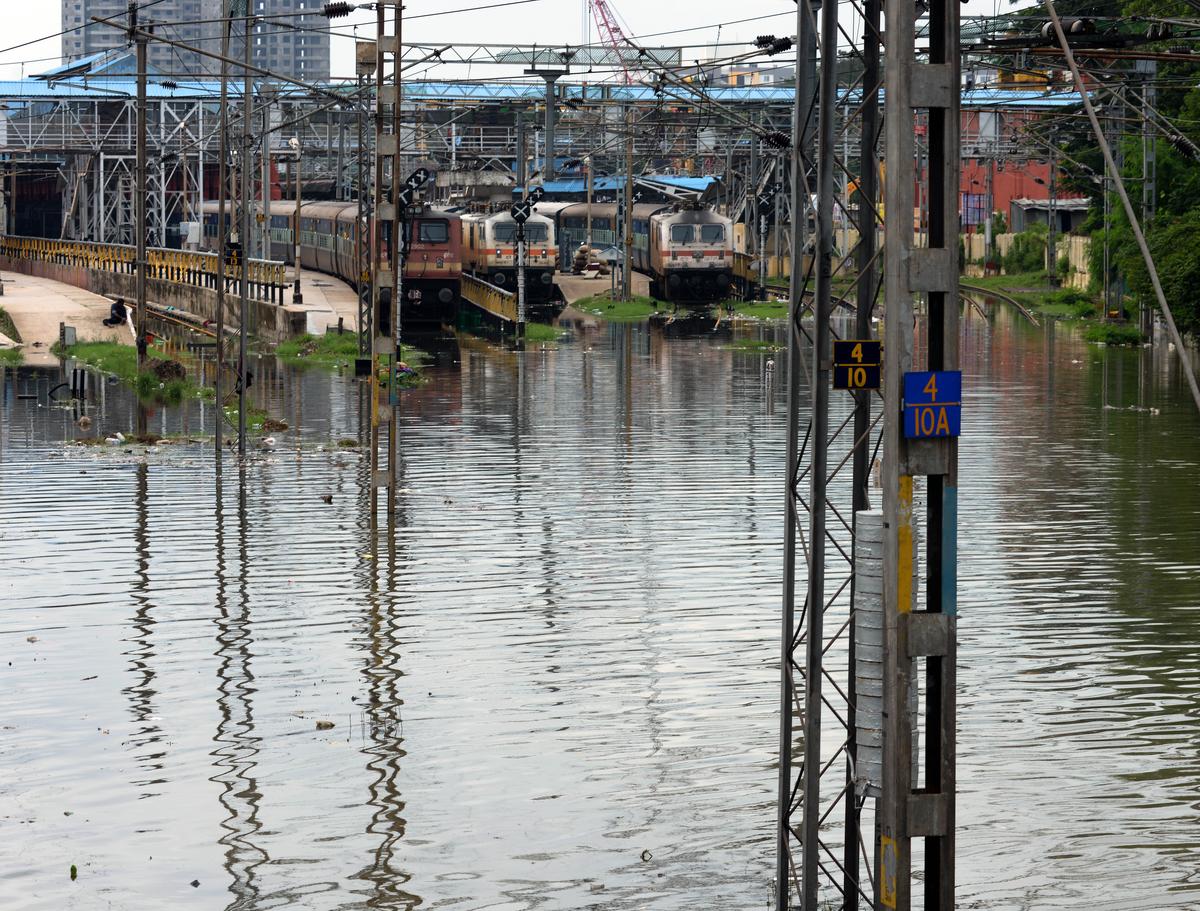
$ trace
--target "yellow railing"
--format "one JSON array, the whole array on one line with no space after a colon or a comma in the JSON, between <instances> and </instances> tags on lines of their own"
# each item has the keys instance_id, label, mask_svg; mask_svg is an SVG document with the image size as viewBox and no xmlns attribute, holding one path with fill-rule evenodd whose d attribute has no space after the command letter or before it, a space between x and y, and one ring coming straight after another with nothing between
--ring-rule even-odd
<instances>
[{"instance_id":1,"label":"yellow railing","mask_svg":"<svg viewBox=\"0 0 1200 911\"><path fill-rule=\"evenodd\" d=\"M132 275L136 272L136 249L130 245L109 244L2 235L0 239L0 254L9 258L71 266ZM197 287L216 289L219 278L220 259L216 253L177 250L161 248L147 248L147 278ZM270 303L283 303L285 289L289 286L284 262L250 259L247 264L249 292L252 299ZM241 267L225 264L223 271L227 289L241 279Z\"/></svg>"},{"instance_id":2,"label":"yellow railing","mask_svg":"<svg viewBox=\"0 0 1200 911\"><path fill-rule=\"evenodd\" d=\"M483 310L503 320L514 323L517 321L518 311L516 295L498 288L471 275L465 273L462 277L461 294L462 298Z\"/></svg>"}]
</instances>

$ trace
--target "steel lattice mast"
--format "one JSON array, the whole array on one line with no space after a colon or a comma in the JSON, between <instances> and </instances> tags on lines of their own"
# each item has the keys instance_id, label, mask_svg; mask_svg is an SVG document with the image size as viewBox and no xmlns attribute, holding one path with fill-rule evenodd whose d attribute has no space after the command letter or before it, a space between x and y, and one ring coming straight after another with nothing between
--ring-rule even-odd
<instances>
[{"instance_id":1,"label":"steel lattice mast","mask_svg":"<svg viewBox=\"0 0 1200 911\"><path fill-rule=\"evenodd\" d=\"M776 897L777 909L911 908L911 840L925 837L926 909L953 909L954 855L954 623L956 446L952 437L908 446L901 431L901 388L905 373L919 366L937 372L957 369L957 296L958 10L953 0L930 3L927 53L918 63L916 13L912 6L889 7L887 29L881 30L879 1L799 4L792 171L794 224L789 322L787 468L781 664L781 712ZM871 336L883 272L886 279L884 409L871 411L880 391L830 392L831 344L839 338L878 344ZM916 168L914 137L917 113L928 118L930 142L928 187L930 230L918 245L911 219ZM860 236L852 249L836 249L833 218L840 180L848 196L853 181L852 219ZM916 475L928 476L927 557L919 569L912 495ZM887 150L887 187L879 187L881 45L888 35ZM927 301L930 339L927 364L913 362L913 301ZM858 75L838 81L833 49L857 23L863 36L842 60ZM883 454L883 495L869 502L870 465ZM925 760L925 788L913 789L914 742ZM838 135L860 136L856 157L836 149ZM834 280L854 267L854 286L834 299ZM887 200L886 259L878 243L883 189ZM839 91L861 100L836 122ZM922 696L926 729L913 731ZM807 238L810 206L815 198L814 236ZM922 694L911 684L924 666ZM855 309L853 318L838 315L839 307ZM915 580L932 580L920 593Z\"/></svg>"}]
</instances>

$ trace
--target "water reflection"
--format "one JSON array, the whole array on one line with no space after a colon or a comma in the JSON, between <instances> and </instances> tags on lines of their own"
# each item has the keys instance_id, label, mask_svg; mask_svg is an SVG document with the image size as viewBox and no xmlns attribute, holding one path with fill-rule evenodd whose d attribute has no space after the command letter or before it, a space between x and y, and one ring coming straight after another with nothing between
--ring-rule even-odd
<instances>
[{"instance_id":1,"label":"water reflection","mask_svg":"<svg viewBox=\"0 0 1200 911\"><path fill-rule=\"evenodd\" d=\"M365 523L370 547L364 567L366 599L365 627L360 645L364 659L361 671L365 701L360 722L364 743L359 749L367 758L367 804L372 812L366 830L375 843L369 864L352 877L370 884L365 900L366 908L411 909L422 903L420 897L404 889L413 877L398 866L407 823L401 784L404 757L404 709L402 657L402 566L407 557L403 543L410 525L404 492L406 482L403 456L399 460L397 510L387 518L382 545L371 521Z\"/></svg>"},{"instance_id":2,"label":"water reflection","mask_svg":"<svg viewBox=\"0 0 1200 911\"><path fill-rule=\"evenodd\" d=\"M634 325L581 330L577 344L518 355L470 338L442 348L429 385L405 395L399 508L372 537L366 458L331 441L367 436L366 386L347 377L259 363L254 401L291 425L274 453L258 453L244 469L199 447L76 449L75 413L46 403L48 373L0 371L0 488L4 497L4 685L0 793L21 829L0 874L0 901L40 911L68 906L85 886L99 903L139 911L186 899L214 908L595 907L663 911L761 902L771 871L786 352L739 351L730 341L786 342L779 323L714 333L711 321L692 334ZM1197 419L1169 351L1090 348L1070 326L1035 328L1003 308L963 320L962 357L970 392L961 447L960 894L964 907L1188 909L1200 894L1195 782L1200 778L1200 572ZM94 432L128 428L135 415L120 389L97 386ZM192 403L152 416L169 432L213 419ZM60 868L68 853L85 874L73 885Z\"/></svg>"},{"instance_id":3,"label":"water reflection","mask_svg":"<svg viewBox=\"0 0 1200 911\"><path fill-rule=\"evenodd\" d=\"M147 465L141 464L135 467L135 529L134 533L136 578L132 590L132 597L136 605L132 621L134 633L132 638L133 648L127 652L134 681L123 690L130 703L130 710L136 728L124 744L138 752L139 765L152 777L135 782L142 790L138 795L140 799L157 797L159 793L155 788L165 782L161 774L165 754L162 731L158 723L154 701L156 694L155 654L151 637L155 627L154 606L151 596L150 563L151 559L149 501L149 470ZM110 558L117 558L117 553L109 552Z\"/></svg>"},{"instance_id":4,"label":"water reflection","mask_svg":"<svg viewBox=\"0 0 1200 911\"><path fill-rule=\"evenodd\" d=\"M252 629L250 613L247 504L245 470L236 470L236 528L237 570L234 591L230 592L226 534L225 500L223 459L218 457L215 464L216 640L219 721L213 741L218 745L211 753L218 772L209 779L223 785L219 800L227 815L219 822L224 832L218 840L225 850L225 864L232 896L228 909L255 909L261 895L256 870L270 858L255 840L263 825L259 817L261 797L255 773L262 740L257 733L254 714L254 697L257 691L251 660Z\"/></svg>"}]
</instances>

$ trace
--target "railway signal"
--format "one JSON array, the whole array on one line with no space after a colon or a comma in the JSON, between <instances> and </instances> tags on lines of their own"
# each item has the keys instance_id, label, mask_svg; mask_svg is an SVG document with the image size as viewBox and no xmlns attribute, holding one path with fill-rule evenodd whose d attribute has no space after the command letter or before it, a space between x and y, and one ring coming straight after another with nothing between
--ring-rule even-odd
<instances>
[{"instance_id":1,"label":"railway signal","mask_svg":"<svg viewBox=\"0 0 1200 911\"><path fill-rule=\"evenodd\" d=\"M533 213L533 203L527 199L516 203L511 207L510 212L512 219L519 225L523 225Z\"/></svg>"},{"instance_id":2,"label":"railway signal","mask_svg":"<svg viewBox=\"0 0 1200 911\"><path fill-rule=\"evenodd\" d=\"M430 175L427 169L419 168L406 179L404 188L397 195L397 205L405 208L411 205L414 199L416 191L420 189L428 180Z\"/></svg>"},{"instance_id":3,"label":"railway signal","mask_svg":"<svg viewBox=\"0 0 1200 911\"><path fill-rule=\"evenodd\" d=\"M526 285L525 264L526 258L524 225L533 214L535 203L543 197L544 191L540 186L530 191L525 199L520 200L511 207L510 214L517 226L516 238L517 242L517 296L518 300L517 337L517 349L522 349L524 345L526 322Z\"/></svg>"}]
</instances>

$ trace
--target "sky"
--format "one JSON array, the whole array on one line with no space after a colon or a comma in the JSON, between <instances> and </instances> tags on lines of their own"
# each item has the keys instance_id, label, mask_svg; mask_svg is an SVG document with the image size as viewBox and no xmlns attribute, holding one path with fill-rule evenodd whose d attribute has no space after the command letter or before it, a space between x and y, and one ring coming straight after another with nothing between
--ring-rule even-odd
<instances>
[{"instance_id":1,"label":"sky","mask_svg":"<svg viewBox=\"0 0 1200 911\"><path fill-rule=\"evenodd\" d=\"M505 7L502 0L486 5L486 0L407 0L405 42L445 45L458 42L477 44L580 44L584 37L585 0L529 0ZM714 43L750 42L760 34L794 34L794 0L696 0L656 2L645 0L609 0L632 38L660 32L677 32L645 40L645 44L695 45L684 52L685 59L712 59ZM55 0L0 0L0 7L20 6L20 15L5 16L0 47L0 78L13 79L53 68L60 60L60 4ZM355 26L361 38L374 37L375 12L363 10L333 22L332 76L353 76ZM425 73L428 78L495 78L513 71L475 65L471 69L443 67ZM964 10L977 13L991 13L996 0L973 0ZM739 49L722 47L719 56L730 56ZM470 11L437 15L456 10Z\"/></svg>"}]
</instances>

